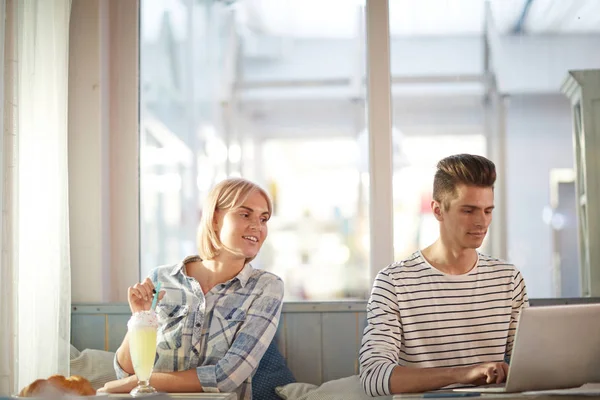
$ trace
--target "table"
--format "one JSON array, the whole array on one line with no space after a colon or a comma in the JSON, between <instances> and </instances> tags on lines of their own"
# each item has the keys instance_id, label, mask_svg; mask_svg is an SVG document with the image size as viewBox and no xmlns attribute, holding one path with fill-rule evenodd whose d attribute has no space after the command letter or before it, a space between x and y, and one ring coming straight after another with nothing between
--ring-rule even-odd
<instances>
[{"instance_id":1,"label":"table","mask_svg":"<svg viewBox=\"0 0 600 400\"><path fill-rule=\"evenodd\" d=\"M237 393L203 393L159 393L155 395L148 396L144 396L143 399L152 400L237 400ZM96 396L94 400L102 400L106 400L105 397L126 399L129 400L133 398L127 394L111 394L107 396ZM85 399L90 399L90 397L85 397Z\"/></svg>"},{"instance_id":2,"label":"table","mask_svg":"<svg viewBox=\"0 0 600 400\"><path fill-rule=\"evenodd\" d=\"M467 400L476 400L482 398L486 398L486 400L500 399L503 400L585 400L600 399L600 396L584 395L529 395L517 393L510 393L494 394L486 393L479 396L467 397L444 397L443 394L438 397L432 397L434 394L428 394L426 399L438 399L442 400L454 399L458 400L462 399ZM394 395L392 400L406 400L423 398L423 394L409 394L405 395Z\"/></svg>"},{"instance_id":3,"label":"table","mask_svg":"<svg viewBox=\"0 0 600 400\"><path fill-rule=\"evenodd\" d=\"M237 400L237 393L173 393L168 396L174 399L179 399L184 400L182 399L190 400L194 399L209 400Z\"/></svg>"},{"instance_id":4,"label":"table","mask_svg":"<svg viewBox=\"0 0 600 400\"><path fill-rule=\"evenodd\" d=\"M170 394L158 393L159 394L142 397L146 400L237 400L237 393L174 393ZM107 398L116 399L123 399L130 400L134 398L127 394L103 394L105 395L87 396L68 396L68 399L75 400L107 400ZM0 396L0 400L17 400L22 399L17 396L6 397ZM37 397L30 397L26 400L48 400L48 398Z\"/></svg>"}]
</instances>

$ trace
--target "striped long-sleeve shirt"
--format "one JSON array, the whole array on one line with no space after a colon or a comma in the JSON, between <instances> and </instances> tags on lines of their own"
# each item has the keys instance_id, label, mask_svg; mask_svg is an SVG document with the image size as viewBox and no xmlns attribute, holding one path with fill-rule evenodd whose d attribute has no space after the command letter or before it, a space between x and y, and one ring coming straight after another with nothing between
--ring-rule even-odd
<instances>
[{"instance_id":1,"label":"striped long-sleeve shirt","mask_svg":"<svg viewBox=\"0 0 600 400\"><path fill-rule=\"evenodd\" d=\"M521 274L515 266L500 260L479 254L477 265L469 273L462 275L451 275L445 274L431 266L418 251L406 260L386 267L377 275L367 307L367 322L359 355L361 381L367 394L373 396L390 395L390 377L396 365L422 368L464 366L487 362L499 362L510 356L517 324L521 309L528 304L525 283Z\"/></svg>"},{"instance_id":2,"label":"striped long-sleeve shirt","mask_svg":"<svg viewBox=\"0 0 600 400\"><path fill-rule=\"evenodd\" d=\"M149 274L154 284L161 282L165 295L156 307L160 326L157 332L157 354L154 372L169 372L196 369L198 378L205 392L236 392L239 399L252 400L252 376L276 332L280 315L284 288L282 280L275 275L265 271L254 269L248 264L232 279L216 286L204 295L198 282L184 273L184 264L201 259L197 256L192 256L175 265L159 267ZM115 356L114 363L118 379L128 375L119 365Z\"/></svg>"}]
</instances>

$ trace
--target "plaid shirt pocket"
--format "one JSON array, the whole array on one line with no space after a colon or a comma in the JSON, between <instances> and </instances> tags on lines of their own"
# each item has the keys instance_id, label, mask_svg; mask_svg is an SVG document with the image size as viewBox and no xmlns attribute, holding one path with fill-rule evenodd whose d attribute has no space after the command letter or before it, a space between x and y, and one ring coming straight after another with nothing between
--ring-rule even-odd
<instances>
[{"instance_id":1,"label":"plaid shirt pocket","mask_svg":"<svg viewBox=\"0 0 600 400\"><path fill-rule=\"evenodd\" d=\"M189 309L189 305L169 304L159 304L156 308L160 326L158 331L157 340L157 347L164 349L175 349L181 347L182 343L182 337L185 332Z\"/></svg>"},{"instance_id":2,"label":"plaid shirt pocket","mask_svg":"<svg viewBox=\"0 0 600 400\"><path fill-rule=\"evenodd\" d=\"M216 305L214 311L213 320L211 326L211 338L214 334L223 338L227 348L231 347L236 334L246 319L246 314L243 309L235 307Z\"/></svg>"}]
</instances>

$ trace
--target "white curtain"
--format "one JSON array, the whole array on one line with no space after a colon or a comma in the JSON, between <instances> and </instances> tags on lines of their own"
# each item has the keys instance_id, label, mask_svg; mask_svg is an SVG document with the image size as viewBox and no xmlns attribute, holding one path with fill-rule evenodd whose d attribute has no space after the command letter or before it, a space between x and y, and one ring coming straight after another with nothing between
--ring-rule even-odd
<instances>
[{"instance_id":1,"label":"white curtain","mask_svg":"<svg viewBox=\"0 0 600 400\"><path fill-rule=\"evenodd\" d=\"M0 396L6 396L13 393L15 384L15 362L16 314L15 310L17 290L15 283L15 264L16 252L14 248L15 230L14 230L16 214L14 210L16 204L14 200L16 177L16 171L14 157L16 150L16 146L13 128L16 116L15 90L16 82L16 70L15 66L16 52L16 8L12 2L9 4L3 0L0 3L0 23L2 36L4 40L3 52L0 54L2 73L0 77L0 95L2 99L0 117L2 124L2 139L0 143L0 165L1 171L0 202L2 211L1 216L2 227L0 247L1 251L0 272Z\"/></svg>"},{"instance_id":2,"label":"white curtain","mask_svg":"<svg viewBox=\"0 0 600 400\"><path fill-rule=\"evenodd\" d=\"M2 234L3 270L11 273L11 282L1 282L8 292L16 293L16 301L9 310L1 309L3 319L16 322L5 335L5 343L17 347L7 355L2 354L2 365L16 365L13 374L5 382L13 382L10 389L12 393L35 380L54 374L69 374L70 311L70 275L68 213L67 130L68 48L70 0L5 0L6 11L16 8L16 13L7 13L7 26L16 19L15 37L5 36L5 54L8 40L16 42L16 60L13 64L14 91L9 93L7 83L7 62L11 62L5 56L4 105L13 107L13 121L4 121L3 143L10 145L11 161L3 163L3 230Z\"/></svg>"}]
</instances>

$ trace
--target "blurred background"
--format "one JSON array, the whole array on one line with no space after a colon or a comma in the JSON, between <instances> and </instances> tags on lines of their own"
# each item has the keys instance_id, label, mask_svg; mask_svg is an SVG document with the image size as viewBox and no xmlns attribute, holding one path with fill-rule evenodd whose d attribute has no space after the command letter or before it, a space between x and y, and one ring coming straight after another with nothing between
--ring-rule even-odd
<instances>
[{"instance_id":1,"label":"blurred background","mask_svg":"<svg viewBox=\"0 0 600 400\"><path fill-rule=\"evenodd\" d=\"M213 184L228 176L242 176L261 184L272 196L276 209L269 223L269 236L253 266L277 273L286 283L286 300L335 300L367 298L371 287L369 256L370 233L369 228L369 172L365 77L366 65L364 0L141 0L140 29L140 88L141 276L158 265L178 262L185 255L196 254L196 233L204 198ZM482 154L496 161L500 176L494 225L481 251L515 262L527 280L530 297L576 297L581 296L575 206L571 106L559 89L569 69L600 68L600 1L589 0L390 0L390 28L393 158L394 259L400 260L435 241L439 229L430 211L431 186L437 160L454 153Z\"/></svg>"}]
</instances>

